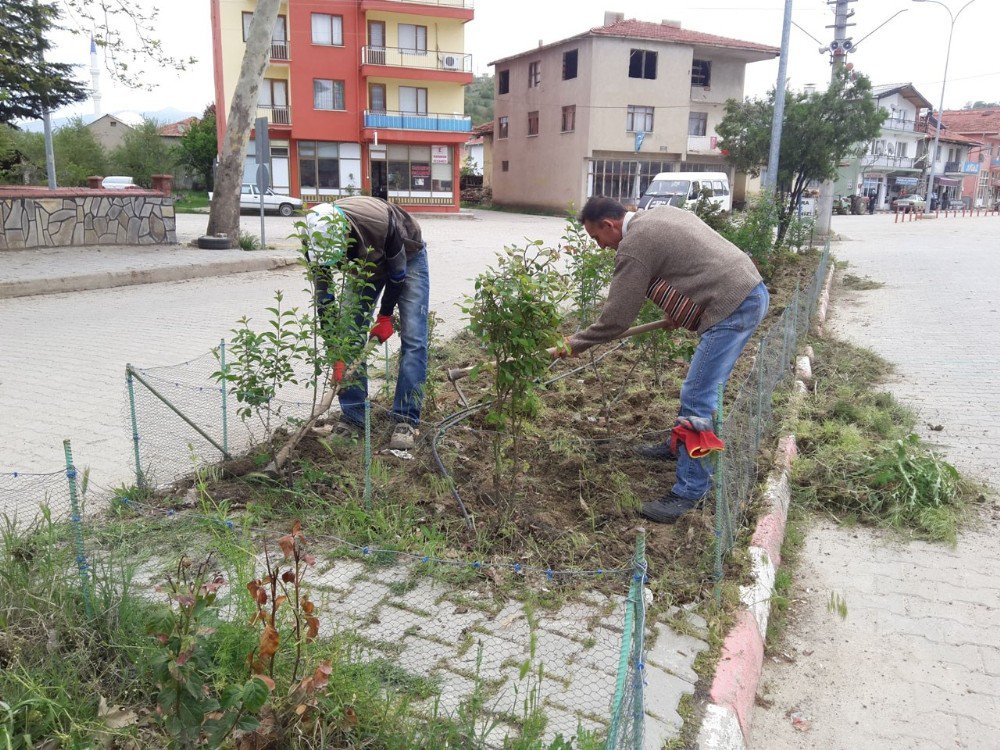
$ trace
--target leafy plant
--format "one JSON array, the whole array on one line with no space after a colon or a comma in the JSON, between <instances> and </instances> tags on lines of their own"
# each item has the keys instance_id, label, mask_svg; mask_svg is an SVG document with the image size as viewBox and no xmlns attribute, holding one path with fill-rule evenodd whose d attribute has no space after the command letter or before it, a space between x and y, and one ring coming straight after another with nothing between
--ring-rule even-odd
<instances>
[{"instance_id":1,"label":"leafy plant","mask_svg":"<svg viewBox=\"0 0 1000 750\"><path fill-rule=\"evenodd\" d=\"M571 208L567 219L562 248L567 258L576 310L581 326L589 325L591 316L599 301L603 289L610 282L614 267L615 251L611 248L604 249L591 239Z\"/></svg>"},{"instance_id":2,"label":"leafy plant","mask_svg":"<svg viewBox=\"0 0 1000 750\"><path fill-rule=\"evenodd\" d=\"M724 227L719 230L723 236L749 255L764 277L768 276L771 269L773 252L775 245L775 231L778 225L778 210L773 198L764 192L751 199L745 212L728 227Z\"/></svg>"},{"instance_id":3,"label":"leafy plant","mask_svg":"<svg viewBox=\"0 0 1000 750\"><path fill-rule=\"evenodd\" d=\"M274 685L270 678L254 675L245 684L229 686L217 694L209 680L212 658L206 642L218 620L218 593L225 583L222 575L210 573L212 561L211 555L196 567L189 558L180 558L174 573L160 589L166 593L170 606L155 629L154 636L162 648L152 662L157 689L156 709L164 728L170 734L172 746L177 748L218 747L235 731L251 731L259 725L257 714L266 702Z\"/></svg>"},{"instance_id":4,"label":"leafy plant","mask_svg":"<svg viewBox=\"0 0 1000 750\"><path fill-rule=\"evenodd\" d=\"M238 244L241 250L246 251L256 251L261 249L262 247L259 236L241 229L238 240Z\"/></svg>"},{"instance_id":5,"label":"leafy plant","mask_svg":"<svg viewBox=\"0 0 1000 750\"><path fill-rule=\"evenodd\" d=\"M505 445L510 442L512 463L517 467L518 443L526 420L535 416L539 408L538 383L552 359L545 349L562 343L558 328L561 321L560 304L566 295L565 279L555 267L559 251L543 247L542 241L533 241L523 248L507 247L495 267L489 268L476 279L474 296L465 298L463 310L470 318L470 330L481 340L494 367L493 398L486 422L496 429L493 440L495 487L500 488Z\"/></svg>"}]
</instances>

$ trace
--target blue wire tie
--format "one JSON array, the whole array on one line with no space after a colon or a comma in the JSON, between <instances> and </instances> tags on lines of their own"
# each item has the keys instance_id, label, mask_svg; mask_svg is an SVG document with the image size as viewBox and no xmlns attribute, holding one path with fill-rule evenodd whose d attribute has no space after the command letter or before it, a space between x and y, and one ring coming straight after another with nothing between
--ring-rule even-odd
<instances>
[{"instance_id":1,"label":"blue wire tie","mask_svg":"<svg viewBox=\"0 0 1000 750\"><path fill-rule=\"evenodd\" d=\"M640 661L636 665L638 670L641 671L644 669L644 663Z\"/></svg>"},{"instance_id":2,"label":"blue wire tie","mask_svg":"<svg viewBox=\"0 0 1000 750\"><path fill-rule=\"evenodd\" d=\"M600 576L603 575L603 569L598 569L597 568L596 575Z\"/></svg>"},{"instance_id":3,"label":"blue wire tie","mask_svg":"<svg viewBox=\"0 0 1000 750\"><path fill-rule=\"evenodd\" d=\"M168 517L172 517L175 515L175 511L171 509L166 510L166 514Z\"/></svg>"},{"instance_id":4,"label":"blue wire tie","mask_svg":"<svg viewBox=\"0 0 1000 750\"><path fill-rule=\"evenodd\" d=\"M16 478L18 477L18 472L13 472L13 477Z\"/></svg>"},{"instance_id":5,"label":"blue wire tie","mask_svg":"<svg viewBox=\"0 0 1000 750\"><path fill-rule=\"evenodd\" d=\"M546 575L549 580L552 580L554 577L554 571L550 569L546 570Z\"/></svg>"},{"instance_id":6,"label":"blue wire tie","mask_svg":"<svg viewBox=\"0 0 1000 750\"><path fill-rule=\"evenodd\" d=\"M478 570L482 567L482 563L477 561L472 564L473 568Z\"/></svg>"},{"instance_id":7,"label":"blue wire tie","mask_svg":"<svg viewBox=\"0 0 1000 750\"><path fill-rule=\"evenodd\" d=\"M515 563L513 567L514 567L514 572L516 573L520 573L521 571L521 566L519 563Z\"/></svg>"},{"instance_id":8,"label":"blue wire tie","mask_svg":"<svg viewBox=\"0 0 1000 750\"><path fill-rule=\"evenodd\" d=\"M421 562L425 563L429 562L429 556L423 556Z\"/></svg>"},{"instance_id":9,"label":"blue wire tie","mask_svg":"<svg viewBox=\"0 0 1000 750\"><path fill-rule=\"evenodd\" d=\"M370 552L369 547L366 546L362 548L362 551L364 555L368 555Z\"/></svg>"},{"instance_id":10,"label":"blue wire tie","mask_svg":"<svg viewBox=\"0 0 1000 750\"><path fill-rule=\"evenodd\" d=\"M643 576L637 573L633 575L633 580L637 581L638 582L642 581Z\"/></svg>"},{"instance_id":11,"label":"blue wire tie","mask_svg":"<svg viewBox=\"0 0 1000 750\"><path fill-rule=\"evenodd\" d=\"M75 468L70 468L69 470L68 468L66 473L68 478L71 479L75 479L76 477L76 473Z\"/></svg>"},{"instance_id":12,"label":"blue wire tie","mask_svg":"<svg viewBox=\"0 0 1000 750\"><path fill-rule=\"evenodd\" d=\"M227 527L231 530L233 530L235 525L233 521L231 520L226 520L225 523Z\"/></svg>"}]
</instances>

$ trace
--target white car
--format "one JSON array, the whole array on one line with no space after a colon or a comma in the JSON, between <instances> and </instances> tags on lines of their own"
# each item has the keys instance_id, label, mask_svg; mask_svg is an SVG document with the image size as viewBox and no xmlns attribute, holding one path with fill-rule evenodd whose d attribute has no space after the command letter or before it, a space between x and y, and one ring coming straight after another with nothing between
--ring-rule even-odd
<instances>
[{"instance_id":1,"label":"white car","mask_svg":"<svg viewBox=\"0 0 1000 750\"><path fill-rule=\"evenodd\" d=\"M103 179L101 184L103 189L109 189L120 190L139 187L134 182L133 178L129 176L108 176Z\"/></svg>"},{"instance_id":2,"label":"white car","mask_svg":"<svg viewBox=\"0 0 1000 750\"><path fill-rule=\"evenodd\" d=\"M282 216L291 216L295 210L304 207L301 199L286 195L274 193L270 188L263 194L263 202L265 211L275 211ZM241 187L240 206L241 210L254 210L259 211L261 202L261 196L256 186L251 183L243 183ZM209 200L212 201L213 193L209 192Z\"/></svg>"}]
</instances>

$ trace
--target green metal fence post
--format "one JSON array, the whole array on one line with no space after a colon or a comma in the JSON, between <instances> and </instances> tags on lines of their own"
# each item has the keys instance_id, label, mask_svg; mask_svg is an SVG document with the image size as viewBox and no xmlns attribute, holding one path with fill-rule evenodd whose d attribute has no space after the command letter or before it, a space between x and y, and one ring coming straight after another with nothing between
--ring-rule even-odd
<instances>
[{"instance_id":1,"label":"green metal fence post","mask_svg":"<svg viewBox=\"0 0 1000 750\"><path fill-rule=\"evenodd\" d=\"M639 528L637 537L633 576L633 582L638 584L638 595L634 602L635 612L633 628L633 651L632 662L634 666L633 705L633 741L635 750L644 750L644 691L645 655L644 640L645 618L644 584L646 579L647 567L645 555L645 529Z\"/></svg>"},{"instance_id":2,"label":"green metal fence post","mask_svg":"<svg viewBox=\"0 0 1000 750\"><path fill-rule=\"evenodd\" d=\"M145 488L145 480L140 461L139 440L139 435L135 403L134 384L132 374L131 365L127 364L126 369L127 388L128 392L132 432L135 471L137 488Z\"/></svg>"},{"instance_id":3,"label":"green metal fence post","mask_svg":"<svg viewBox=\"0 0 1000 750\"><path fill-rule=\"evenodd\" d=\"M635 614L638 606L642 606L642 576L633 575L630 585L628 598L625 609L625 615L615 690L612 702L609 730L605 746L606 750L617 750L619 737L627 678L629 671L630 657L634 657ZM644 534L641 538L644 561ZM637 560L639 552L639 544L637 540Z\"/></svg>"},{"instance_id":4,"label":"green metal fence post","mask_svg":"<svg viewBox=\"0 0 1000 750\"><path fill-rule=\"evenodd\" d=\"M386 394L390 393L390 360L388 339L386 340L384 349L385 365L385 372L384 391Z\"/></svg>"},{"instance_id":5,"label":"green metal fence post","mask_svg":"<svg viewBox=\"0 0 1000 750\"><path fill-rule=\"evenodd\" d=\"M372 494L371 467L372 463L371 434L371 404L370 399L366 398L365 402L364 419L364 468L365 472L364 499L366 509L371 510Z\"/></svg>"},{"instance_id":6,"label":"green metal fence post","mask_svg":"<svg viewBox=\"0 0 1000 750\"><path fill-rule=\"evenodd\" d=\"M66 473L69 485L71 512L71 521L73 525L77 564L81 585L81 590L88 617L93 616L90 592L87 560L85 554L82 525L83 521L77 490L77 472L73 462L70 439L65 439L63 443L66 466Z\"/></svg>"},{"instance_id":7,"label":"green metal fence post","mask_svg":"<svg viewBox=\"0 0 1000 750\"><path fill-rule=\"evenodd\" d=\"M766 366L765 357L765 347L767 335L761 337L757 358L758 378L757 418L755 428L755 439L753 447L755 451L759 448L762 436L765 430L764 422L765 414L764 406L765 402L765 370Z\"/></svg>"},{"instance_id":8,"label":"green metal fence post","mask_svg":"<svg viewBox=\"0 0 1000 750\"><path fill-rule=\"evenodd\" d=\"M222 412L222 422L223 452L228 452L228 420L227 401L228 381L225 377L227 374L227 369L225 353L225 339L220 339L220 371L223 375L221 386Z\"/></svg>"},{"instance_id":9,"label":"green metal fence post","mask_svg":"<svg viewBox=\"0 0 1000 750\"><path fill-rule=\"evenodd\" d=\"M714 482L716 507L715 512L715 529L716 545L714 565L714 576L715 580L714 597L717 604L721 604L721 583L723 576L723 559L726 553L728 545L725 536L725 516L729 513L726 505L724 488L725 478L725 467L724 452L717 453ZM717 435L725 441L722 430L723 420L723 404L724 384L720 383L717 388L717 400L715 418L715 426Z\"/></svg>"}]
</instances>

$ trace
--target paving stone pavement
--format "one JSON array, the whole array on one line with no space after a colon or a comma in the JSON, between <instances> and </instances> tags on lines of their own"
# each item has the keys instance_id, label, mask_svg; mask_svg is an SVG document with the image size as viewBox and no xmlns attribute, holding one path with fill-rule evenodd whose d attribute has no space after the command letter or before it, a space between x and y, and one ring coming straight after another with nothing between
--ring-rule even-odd
<instances>
[{"instance_id":1,"label":"paving stone pavement","mask_svg":"<svg viewBox=\"0 0 1000 750\"><path fill-rule=\"evenodd\" d=\"M129 481L132 476L131 437L128 426L124 371L127 362L142 368L178 364L208 352L229 332L243 314L262 323L276 289L284 290L288 304L306 304L300 269L238 274L174 282L0 300L0 472L46 472L58 469L62 461L62 439L71 438L79 467L90 467L94 485L108 487ZM456 302L473 289L471 280L494 260L505 244L523 243L525 237L557 243L565 225L563 219L477 210L475 220L421 217L431 268L431 307L441 318L440 335L451 336L464 326ZM207 216L187 215L180 220L180 237L202 234ZM55 276L64 272L56 255L45 254L38 267L40 273ZM0 254L0 269L16 257L20 274L39 274L25 267L24 254ZM269 216L275 237L290 233L292 220Z\"/></svg>"},{"instance_id":2,"label":"paving stone pavement","mask_svg":"<svg viewBox=\"0 0 1000 750\"><path fill-rule=\"evenodd\" d=\"M750 747L765 750L792 748L959 748L994 750L1000 746L1000 603L1000 510L991 502L961 534L956 548L919 542L904 543L893 535L862 528L840 528L824 521L809 529L796 576L796 601L781 652L766 659L761 703L755 711ZM918 412L921 433L967 474L987 482L994 500L1000 483L1000 309L996 280L1000 275L1000 217L944 219L893 225L890 217L835 217L834 230L846 238L833 246L836 258L850 262L846 272L886 283L882 289L853 293L835 292L830 329L836 335L878 352L898 367L889 389ZM832 592L845 597L849 613L843 621L826 608ZM795 712L809 723L805 732L792 727Z\"/></svg>"}]
</instances>

